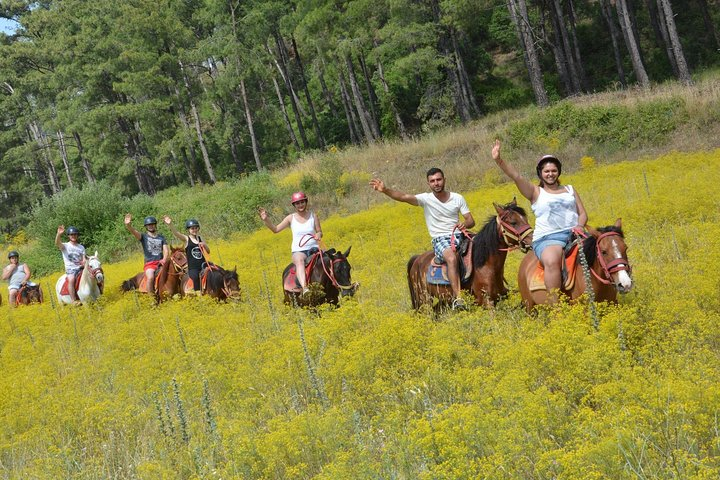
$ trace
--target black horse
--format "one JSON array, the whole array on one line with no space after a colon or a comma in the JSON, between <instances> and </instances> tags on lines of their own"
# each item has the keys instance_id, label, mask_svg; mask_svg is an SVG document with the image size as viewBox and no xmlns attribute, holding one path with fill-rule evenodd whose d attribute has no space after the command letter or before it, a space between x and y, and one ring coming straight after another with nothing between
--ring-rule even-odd
<instances>
[{"instance_id":1,"label":"black horse","mask_svg":"<svg viewBox=\"0 0 720 480\"><path fill-rule=\"evenodd\" d=\"M292 263L286 267L282 275L285 300L285 304L303 307L307 306L311 307L326 303L337 305L340 296L353 296L359 285L351 282L351 267L347 259L350 253L351 247L344 253L332 249L317 252L309 257L307 262L308 268L307 275L309 291L302 296L300 286L295 276L295 267Z\"/></svg>"}]
</instances>

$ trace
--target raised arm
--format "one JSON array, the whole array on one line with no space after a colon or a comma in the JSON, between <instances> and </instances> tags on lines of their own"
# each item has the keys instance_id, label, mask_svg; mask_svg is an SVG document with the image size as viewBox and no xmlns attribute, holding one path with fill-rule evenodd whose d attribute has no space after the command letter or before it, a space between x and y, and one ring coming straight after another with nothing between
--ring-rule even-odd
<instances>
[{"instance_id":1,"label":"raised arm","mask_svg":"<svg viewBox=\"0 0 720 480\"><path fill-rule=\"evenodd\" d=\"M291 215L286 216L279 224L275 225L270 220L266 210L262 207L258 207L258 212L261 219L267 227L269 229L274 233L278 233L286 228L288 228L290 225L292 217Z\"/></svg>"},{"instance_id":2,"label":"raised arm","mask_svg":"<svg viewBox=\"0 0 720 480\"><path fill-rule=\"evenodd\" d=\"M382 180L378 178L373 178L369 183L372 188L377 191L386 195L394 200L407 203L415 206L419 206L417 199L414 195L394 190L387 188Z\"/></svg>"},{"instance_id":3,"label":"raised arm","mask_svg":"<svg viewBox=\"0 0 720 480\"><path fill-rule=\"evenodd\" d=\"M170 217L164 214L163 219L164 223L166 224L176 238L184 242L185 245L187 245L188 238L187 235L180 233L174 226Z\"/></svg>"},{"instance_id":4,"label":"raised arm","mask_svg":"<svg viewBox=\"0 0 720 480\"><path fill-rule=\"evenodd\" d=\"M65 248L64 247L61 241L62 234L64 233L65 229L64 225L59 225L57 231L57 233L55 239L55 244L61 251Z\"/></svg>"},{"instance_id":5,"label":"raised arm","mask_svg":"<svg viewBox=\"0 0 720 480\"><path fill-rule=\"evenodd\" d=\"M124 218L124 223L126 228L138 241L141 240L141 236L140 232L133 227L131 223L132 219L132 215L129 213L127 213Z\"/></svg>"},{"instance_id":6,"label":"raised arm","mask_svg":"<svg viewBox=\"0 0 720 480\"><path fill-rule=\"evenodd\" d=\"M518 189L522 195L532 202L535 201L539 193L536 186L523 177L515 167L505 162L500 155L500 142L497 138L492 149L492 158L508 177L515 182Z\"/></svg>"}]
</instances>

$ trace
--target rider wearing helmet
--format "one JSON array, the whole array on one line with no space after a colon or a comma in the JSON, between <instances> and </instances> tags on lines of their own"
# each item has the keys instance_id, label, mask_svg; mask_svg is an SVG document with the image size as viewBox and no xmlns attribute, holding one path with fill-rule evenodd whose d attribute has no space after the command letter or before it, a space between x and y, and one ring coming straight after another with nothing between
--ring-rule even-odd
<instances>
[{"instance_id":1,"label":"rider wearing helmet","mask_svg":"<svg viewBox=\"0 0 720 480\"><path fill-rule=\"evenodd\" d=\"M305 261L312 249L317 249L322 236L322 231L319 219L316 213L308 209L308 198L303 192L299 191L291 195L291 204L296 211L288 215L278 224L274 225L269 218L266 210L262 207L258 209L260 217L267 227L274 233L278 233L286 228L290 227L293 236L291 248L293 262L298 280L301 286L303 295L308 292L307 282L305 270Z\"/></svg>"},{"instance_id":2,"label":"rider wearing helmet","mask_svg":"<svg viewBox=\"0 0 720 480\"><path fill-rule=\"evenodd\" d=\"M9 283L9 300L10 306L17 306L17 294L21 287L27 283L31 275L29 267L23 263L19 263L19 253L14 250L8 253L9 264L4 267L2 274L2 280L7 280Z\"/></svg>"},{"instance_id":3,"label":"rider wearing helmet","mask_svg":"<svg viewBox=\"0 0 720 480\"><path fill-rule=\"evenodd\" d=\"M67 278L68 290L69 295L74 302L79 302L75 289L75 281L77 274L83 269L85 258L85 247L77 241L80 233L79 229L73 226L69 226L66 231L64 225L59 225L57 231L55 243L62 253ZM69 241L65 243L61 242L62 233L67 233Z\"/></svg>"},{"instance_id":4,"label":"rider wearing helmet","mask_svg":"<svg viewBox=\"0 0 720 480\"><path fill-rule=\"evenodd\" d=\"M461 194L449 191L444 188L446 180L441 169L435 167L428 170L426 174L426 179L431 191L414 195L387 188L381 179L375 178L369 182L373 189L386 195L394 200L423 208L426 224L431 240L437 263L446 263L448 275L453 295L452 309L465 310L466 306L461 296L461 283L459 269L460 260L452 247L455 241L459 242L464 231L473 227L475 222L465 199ZM461 216L463 220L459 222Z\"/></svg>"},{"instance_id":5,"label":"rider wearing helmet","mask_svg":"<svg viewBox=\"0 0 720 480\"><path fill-rule=\"evenodd\" d=\"M203 241L199 234L200 225L197 219L188 219L185 223L187 234L179 233L173 225L170 217L166 215L163 219L170 229L175 237L185 242L185 250L187 258L188 276L192 279L194 292L199 295L201 291L200 273L203 267L208 264L207 256L210 252L209 247Z\"/></svg>"},{"instance_id":6,"label":"rider wearing helmet","mask_svg":"<svg viewBox=\"0 0 720 480\"><path fill-rule=\"evenodd\" d=\"M556 291L561 288L564 249L570 240L573 229L584 229L587 219L585 208L576 190L570 185L561 185L559 179L562 169L561 162L554 155L546 155L540 158L536 167L536 172L539 179L539 185L535 185L520 175L517 169L500 158L500 141L496 140L492 153L493 159L509 178L513 180L521 194L530 200L532 209L536 217L536 222L533 237L533 250L544 268L544 280L548 295L548 303L554 303L557 298Z\"/></svg>"},{"instance_id":7,"label":"rider wearing helmet","mask_svg":"<svg viewBox=\"0 0 720 480\"><path fill-rule=\"evenodd\" d=\"M160 266L169 256L169 248L167 243L165 237L157 232L157 219L153 216L147 216L144 220L144 225L146 232L141 233L132 226L132 215L127 213L124 219L124 223L127 230L140 242L143 249L144 257L144 271L146 279L146 289L148 293L154 293L155 274Z\"/></svg>"}]
</instances>

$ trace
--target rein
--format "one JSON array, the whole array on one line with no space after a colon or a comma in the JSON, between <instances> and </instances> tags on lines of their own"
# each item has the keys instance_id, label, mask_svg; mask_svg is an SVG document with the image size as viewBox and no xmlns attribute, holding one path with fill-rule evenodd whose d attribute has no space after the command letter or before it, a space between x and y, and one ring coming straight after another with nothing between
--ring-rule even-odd
<instances>
[{"instance_id":1,"label":"rein","mask_svg":"<svg viewBox=\"0 0 720 480\"><path fill-rule=\"evenodd\" d=\"M339 284L335 277L334 270L334 266L335 264L343 261L344 259L340 258L332 259L329 263L329 268L326 266L324 258L324 252L320 252L320 262L325 273L330 279L332 284L337 288L341 290L350 290L354 288L352 284L347 286Z\"/></svg>"},{"instance_id":2,"label":"rein","mask_svg":"<svg viewBox=\"0 0 720 480\"><path fill-rule=\"evenodd\" d=\"M455 232L458 231L464 236L468 239L469 239L473 238L471 236L464 227L459 227L456 225L453 229L450 236L451 238L451 248L453 252L455 252L457 248L456 237Z\"/></svg>"}]
</instances>

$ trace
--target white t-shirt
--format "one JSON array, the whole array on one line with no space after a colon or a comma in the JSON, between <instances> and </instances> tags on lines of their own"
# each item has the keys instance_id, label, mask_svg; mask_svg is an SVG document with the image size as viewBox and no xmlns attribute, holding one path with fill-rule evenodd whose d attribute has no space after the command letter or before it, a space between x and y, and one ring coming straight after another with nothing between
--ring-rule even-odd
<instances>
[{"instance_id":1,"label":"white t-shirt","mask_svg":"<svg viewBox=\"0 0 720 480\"><path fill-rule=\"evenodd\" d=\"M76 269L81 268L85 253L85 247L79 244L75 245L69 242L62 243L62 254L66 270L69 269Z\"/></svg>"},{"instance_id":2,"label":"white t-shirt","mask_svg":"<svg viewBox=\"0 0 720 480\"><path fill-rule=\"evenodd\" d=\"M462 195L450 191L450 197L445 203L439 201L433 193L423 193L414 195L418 202L419 206L423 207L426 223L429 233L432 238L451 235L454 227L459 221L460 215L464 215L470 212L469 208L466 201Z\"/></svg>"},{"instance_id":3,"label":"white t-shirt","mask_svg":"<svg viewBox=\"0 0 720 480\"><path fill-rule=\"evenodd\" d=\"M291 224L290 225L293 236L291 248L291 252L304 252L318 246L318 242L310 236L315 234L315 216L313 212L310 212L310 217L303 223L296 219L295 214L292 214Z\"/></svg>"},{"instance_id":4,"label":"white t-shirt","mask_svg":"<svg viewBox=\"0 0 720 480\"><path fill-rule=\"evenodd\" d=\"M577 211L577 206L572 185L566 185L564 192L555 194L549 193L542 188L536 201L531 207L536 217L535 227L533 234L533 241L536 241L548 235L569 230L577 225L579 218Z\"/></svg>"}]
</instances>

